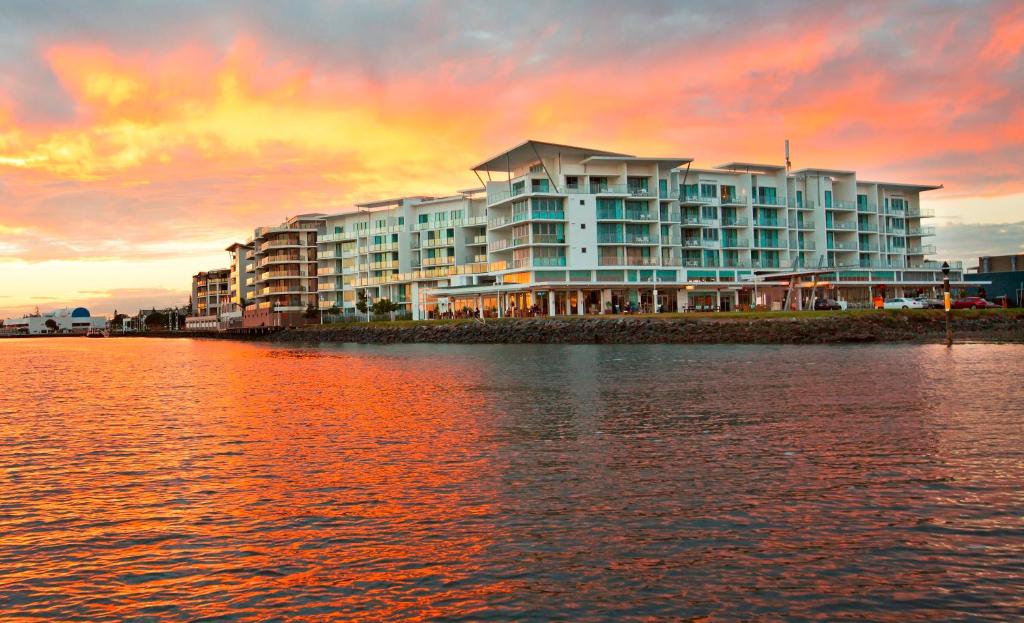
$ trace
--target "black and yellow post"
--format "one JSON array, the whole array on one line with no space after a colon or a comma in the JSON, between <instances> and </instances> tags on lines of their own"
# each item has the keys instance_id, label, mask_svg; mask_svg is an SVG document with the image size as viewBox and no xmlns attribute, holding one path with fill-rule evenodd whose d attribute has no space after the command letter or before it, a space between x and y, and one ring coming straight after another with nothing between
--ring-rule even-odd
<instances>
[{"instance_id":1,"label":"black and yellow post","mask_svg":"<svg viewBox=\"0 0 1024 623\"><path fill-rule=\"evenodd\" d=\"M941 268L943 275L943 296L945 313L946 335L946 342L947 348L951 348L953 343L952 322L952 311L949 275L950 268L948 262L944 262Z\"/></svg>"}]
</instances>

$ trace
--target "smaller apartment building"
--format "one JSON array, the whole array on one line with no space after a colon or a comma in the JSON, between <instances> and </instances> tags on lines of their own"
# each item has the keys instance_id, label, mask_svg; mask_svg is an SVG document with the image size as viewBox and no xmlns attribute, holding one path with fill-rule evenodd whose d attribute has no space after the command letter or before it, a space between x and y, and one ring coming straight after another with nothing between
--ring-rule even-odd
<instances>
[{"instance_id":1,"label":"smaller apartment building","mask_svg":"<svg viewBox=\"0 0 1024 623\"><path fill-rule=\"evenodd\" d=\"M230 269L223 268L199 272L192 276L192 289L191 294L194 316L217 316L223 311L229 311L231 307L230 284Z\"/></svg>"}]
</instances>

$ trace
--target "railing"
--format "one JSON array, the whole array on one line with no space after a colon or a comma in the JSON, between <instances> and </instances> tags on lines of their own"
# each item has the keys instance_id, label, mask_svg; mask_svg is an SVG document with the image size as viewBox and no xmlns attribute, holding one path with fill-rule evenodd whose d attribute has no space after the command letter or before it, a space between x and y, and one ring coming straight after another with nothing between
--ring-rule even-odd
<instances>
[{"instance_id":1,"label":"railing","mask_svg":"<svg viewBox=\"0 0 1024 623\"><path fill-rule=\"evenodd\" d=\"M673 223L680 222L681 214L679 211L674 211L670 210L668 211L662 211L660 214L660 220L663 222L671 222Z\"/></svg>"},{"instance_id":2,"label":"railing","mask_svg":"<svg viewBox=\"0 0 1024 623\"><path fill-rule=\"evenodd\" d=\"M828 250L853 251L858 251L858 244L853 242L833 242L827 246Z\"/></svg>"},{"instance_id":3,"label":"railing","mask_svg":"<svg viewBox=\"0 0 1024 623\"><path fill-rule=\"evenodd\" d=\"M746 217L733 217L735 218L722 219L722 227L745 227L749 225L749 219Z\"/></svg>"},{"instance_id":4,"label":"railing","mask_svg":"<svg viewBox=\"0 0 1024 623\"><path fill-rule=\"evenodd\" d=\"M826 224L826 228L828 229L846 231L852 231L857 229L857 224L854 222L835 222L835 221L830 224Z\"/></svg>"},{"instance_id":5,"label":"railing","mask_svg":"<svg viewBox=\"0 0 1024 623\"><path fill-rule=\"evenodd\" d=\"M708 196L703 196L698 193L696 194L686 193L684 197L680 199L682 202L712 205L717 205L720 201L718 197ZM730 203L734 205L746 205L746 200L742 198L731 198Z\"/></svg>"},{"instance_id":6,"label":"railing","mask_svg":"<svg viewBox=\"0 0 1024 623\"><path fill-rule=\"evenodd\" d=\"M907 255L917 255L932 254L936 253L936 247L933 245L924 245L920 246L913 246L907 248Z\"/></svg>"},{"instance_id":7,"label":"railing","mask_svg":"<svg viewBox=\"0 0 1024 623\"><path fill-rule=\"evenodd\" d=\"M685 239L682 243L683 248L702 248L702 240L698 238L693 238L689 239Z\"/></svg>"},{"instance_id":8,"label":"railing","mask_svg":"<svg viewBox=\"0 0 1024 623\"><path fill-rule=\"evenodd\" d=\"M747 248L750 246L748 240L744 239L723 239L721 245L724 248Z\"/></svg>"},{"instance_id":9,"label":"railing","mask_svg":"<svg viewBox=\"0 0 1024 623\"><path fill-rule=\"evenodd\" d=\"M836 211L854 211L857 209L856 202L852 201L844 200L834 200L831 207L826 208Z\"/></svg>"},{"instance_id":10,"label":"railing","mask_svg":"<svg viewBox=\"0 0 1024 623\"><path fill-rule=\"evenodd\" d=\"M721 205L747 205L746 197L733 196L726 196L721 199Z\"/></svg>"},{"instance_id":11,"label":"railing","mask_svg":"<svg viewBox=\"0 0 1024 623\"><path fill-rule=\"evenodd\" d=\"M624 213L624 220L641 221L650 221L654 220L653 214L649 212L639 212L631 210L626 210Z\"/></svg>"},{"instance_id":12,"label":"railing","mask_svg":"<svg viewBox=\"0 0 1024 623\"><path fill-rule=\"evenodd\" d=\"M600 258L598 265L601 266L655 266L659 265L657 258L642 258L617 256L613 258Z\"/></svg>"},{"instance_id":13,"label":"railing","mask_svg":"<svg viewBox=\"0 0 1024 623\"><path fill-rule=\"evenodd\" d=\"M395 260L390 261L376 262L370 263L370 269L374 270L395 269L399 267L399 261Z\"/></svg>"},{"instance_id":14,"label":"railing","mask_svg":"<svg viewBox=\"0 0 1024 623\"><path fill-rule=\"evenodd\" d=\"M797 242L796 246L796 250L800 251L804 251L815 250L816 246L815 247L815 242L811 241L805 241L801 243Z\"/></svg>"},{"instance_id":15,"label":"railing","mask_svg":"<svg viewBox=\"0 0 1024 623\"><path fill-rule=\"evenodd\" d=\"M755 197L753 203L757 206L772 206L785 207L787 204L785 197L778 197L774 198L766 197Z\"/></svg>"},{"instance_id":16,"label":"railing","mask_svg":"<svg viewBox=\"0 0 1024 623\"><path fill-rule=\"evenodd\" d=\"M613 209L600 209L600 207L597 211L597 220L622 220L623 218L621 210Z\"/></svg>"},{"instance_id":17,"label":"railing","mask_svg":"<svg viewBox=\"0 0 1024 623\"><path fill-rule=\"evenodd\" d=\"M680 221L682 225L691 226L699 226L706 223L701 217L687 216L682 217Z\"/></svg>"},{"instance_id":18,"label":"railing","mask_svg":"<svg viewBox=\"0 0 1024 623\"><path fill-rule=\"evenodd\" d=\"M930 227L909 228L907 231L907 236L934 236L936 232L935 227L928 226Z\"/></svg>"},{"instance_id":19,"label":"railing","mask_svg":"<svg viewBox=\"0 0 1024 623\"><path fill-rule=\"evenodd\" d=\"M917 208L919 209L908 209L906 213L907 218L930 218L935 216L935 211L932 209Z\"/></svg>"},{"instance_id":20,"label":"railing","mask_svg":"<svg viewBox=\"0 0 1024 623\"><path fill-rule=\"evenodd\" d=\"M533 244L565 244L564 236L562 236L555 234L533 234Z\"/></svg>"},{"instance_id":21,"label":"railing","mask_svg":"<svg viewBox=\"0 0 1024 623\"><path fill-rule=\"evenodd\" d=\"M754 248L765 249L787 249L787 244L785 241L777 240L774 241L770 240L755 240Z\"/></svg>"},{"instance_id":22,"label":"railing","mask_svg":"<svg viewBox=\"0 0 1024 623\"><path fill-rule=\"evenodd\" d=\"M420 243L422 248L430 248L451 246L455 246L455 238L428 238L424 239L421 239Z\"/></svg>"},{"instance_id":23,"label":"railing","mask_svg":"<svg viewBox=\"0 0 1024 623\"><path fill-rule=\"evenodd\" d=\"M423 266L438 266L454 264L455 259L454 256L439 256L431 258L429 257L420 259Z\"/></svg>"},{"instance_id":24,"label":"railing","mask_svg":"<svg viewBox=\"0 0 1024 623\"><path fill-rule=\"evenodd\" d=\"M383 244L377 244L367 246L369 252L380 252L395 251L399 249L399 243L385 243Z\"/></svg>"},{"instance_id":25,"label":"railing","mask_svg":"<svg viewBox=\"0 0 1024 623\"><path fill-rule=\"evenodd\" d=\"M563 255L558 257L541 257L533 258L532 266L536 267L562 267L566 266L566 259Z\"/></svg>"},{"instance_id":26,"label":"railing","mask_svg":"<svg viewBox=\"0 0 1024 623\"><path fill-rule=\"evenodd\" d=\"M802 221L798 220L795 225L795 229L802 230L812 230L815 228L814 221L806 219Z\"/></svg>"},{"instance_id":27,"label":"railing","mask_svg":"<svg viewBox=\"0 0 1024 623\"><path fill-rule=\"evenodd\" d=\"M660 265L665 266L683 266L683 259L674 257L662 257Z\"/></svg>"},{"instance_id":28,"label":"railing","mask_svg":"<svg viewBox=\"0 0 1024 623\"><path fill-rule=\"evenodd\" d=\"M642 234L628 233L625 234L625 243L630 244L657 244L659 239L658 234Z\"/></svg>"},{"instance_id":29,"label":"railing","mask_svg":"<svg viewBox=\"0 0 1024 623\"><path fill-rule=\"evenodd\" d=\"M476 235L472 239L467 241L467 244L477 245L482 244L487 244L487 235Z\"/></svg>"},{"instance_id":30,"label":"railing","mask_svg":"<svg viewBox=\"0 0 1024 623\"><path fill-rule=\"evenodd\" d=\"M866 223L858 223L858 230L862 232L871 232L873 233L878 232L878 226L874 224Z\"/></svg>"},{"instance_id":31,"label":"railing","mask_svg":"<svg viewBox=\"0 0 1024 623\"><path fill-rule=\"evenodd\" d=\"M875 243L859 243L859 250L863 252L877 252L879 249L879 245Z\"/></svg>"},{"instance_id":32,"label":"railing","mask_svg":"<svg viewBox=\"0 0 1024 623\"><path fill-rule=\"evenodd\" d=\"M598 244L622 244L624 241L624 237L621 232L607 233L598 233Z\"/></svg>"},{"instance_id":33,"label":"railing","mask_svg":"<svg viewBox=\"0 0 1024 623\"><path fill-rule=\"evenodd\" d=\"M768 219L760 218L754 220L754 227L787 228L787 223L786 219Z\"/></svg>"},{"instance_id":34,"label":"railing","mask_svg":"<svg viewBox=\"0 0 1024 623\"><path fill-rule=\"evenodd\" d=\"M857 211L863 213L877 213L877 206L875 203L869 202L866 204L857 203Z\"/></svg>"}]
</instances>

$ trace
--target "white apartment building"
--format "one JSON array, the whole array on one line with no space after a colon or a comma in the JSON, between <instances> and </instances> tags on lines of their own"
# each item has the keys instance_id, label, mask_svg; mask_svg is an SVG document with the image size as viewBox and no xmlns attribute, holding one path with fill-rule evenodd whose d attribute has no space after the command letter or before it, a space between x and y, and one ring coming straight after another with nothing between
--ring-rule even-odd
<instances>
[{"instance_id":1,"label":"white apartment building","mask_svg":"<svg viewBox=\"0 0 1024 623\"><path fill-rule=\"evenodd\" d=\"M941 282L940 263L926 258L936 251L927 241L935 229L922 224L933 215L920 206L920 193L941 187L858 180L854 171L807 169L788 172L785 166L735 162L696 169L689 158L651 158L529 140L473 167L483 186L443 198L417 196L358 205L353 211L323 217L324 231L318 238L317 271L320 308L353 313L361 292L369 302L383 297L405 305L414 318L427 317L438 310L467 307L494 313L582 314L631 309L647 311L662 310L747 308L753 305L803 307L813 292L829 289L832 295L866 307L881 288L892 296L935 287ZM962 280L962 265L953 264L953 280Z\"/></svg>"},{"instance_id":2,"label":"white apartment building","mask_svg":"<svg viewBox=\"0 0 1024 623\"><path fill-rule=\"evenodd\" d=\"M248 304L254 302L255 278L255 259L253 245L235 242L226 249L230 255L230 261L229 292L232 311L240 311Z\"/></svg>"},{"instance_id":3,"label":"white apartment building","mask_svg":"<svg viewBox=\"0 0 1024 623\"><path fill-rule=\"evenodd\" d=\"M317 235L324 230L324 214L305 214L292 217L277 227L261 227L256 229L252 238L246 243L253 246L254 272L252 299L256 309L271 313L282 312L302 312L309 306L317 306Z\"/></svg>"}]
</instances>

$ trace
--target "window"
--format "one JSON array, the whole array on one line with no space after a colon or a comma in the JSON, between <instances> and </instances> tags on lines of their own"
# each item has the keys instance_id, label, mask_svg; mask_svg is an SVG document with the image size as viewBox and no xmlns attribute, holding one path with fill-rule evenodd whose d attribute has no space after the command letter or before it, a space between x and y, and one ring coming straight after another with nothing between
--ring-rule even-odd
<instances>
[{"instance_id":1,"label":"window","mask_svg":"<svg viewBox=\"0 0 1024 623\"><path fill-rule=\"evenodd\" d=\"M585 223L581 223L580 226L581 229L586 229L586 225Z\"/></svg>"},{"instance_id":2,"label":"window","mask_svg":"<svg viewBox=\"0 0 1024 623\"><path fill-rule=\"evenodd\" d=\"M582 199L579 200L579 205L585 205L585 201Z\"/></svg>"},{"instance_id":3,"label":"window","mask_svg":"<svg viewBox=\"0 0 1024 623\"><path fill-rule=\"evenodd\" d=\"M451 220L455 221L461 219L463 215L463 211L461 210L453 210L450 214Z\"/></svg>"},{"instance_id":4,"label":"window","mask_svg":"<svg viewBox=\"0 0 1024 623\"><path fill-rule=\"evenodd\" d=\"M718 196L716 184L712 183L700 183L700 192L701 198L714 198Z\"/></svg>"},{"instance_id":5,"label":"window","mask_svg":"<svg viewBox=\"0 0 1024 623\"><path fill-rule=\"evenodd\" d=\"M658 179L659 191L659 196L662 198L668 198L668 180L664 179Z\"/></svg>"},{"instance_id":6,"label":"window","mask_svg":"<svg viewBox=\"0 0 1024 623\"><path fill-rule=\"evenodd\" d=\"M581 251L584 255L585 254L587 253L587 249L586 247L582 247Z\"/></svg>"},{"instance_id":7,"label":"window","mask_svg":"<svg viewBox=\"0 0 1024 623\"><path fill-rule=\"evenodd\" d=\"M512 186L512 195L518 195L523 193L525 189L525 181L517 181Z\"/></svg>"},{"instance_id":8,"label":"window","mask_svg":"<svg viewBox=\"0 0 1024 623\"><path fill-rule=\"evenodd\" d=\"M833 207L832 198L832 191L828 190L824 191L825 201L825 205L827 209Z\"/></svg>"},{"instance_id":9,"label":"window","mask_svg":"<svg viewBox=\"0 0 1024 623\"><path fill-rule=\"evenodd\" d=\"M708 228L704 228L702 234L703 239L709 241L715 241L719 240L719 231L716 229Z\"/></svg>"},{"instance_id":10,"label":"window","mask_svg":"<svg viewBox=\"0 0 1024 623\"><path fill-rule=\"evenodd\" d=\"M405 221L404 220L404 216L399 216L397 220L397 224L400 226L403 226Z\"/></svg>"},{"instance_id":11,"label":"window","mask_svg":"<svg viewBox=\"0 0 1024 623\"><path fill-rule=\"evenodd\" d=\"M424 224L428 223L429 215L424 213L425 214L419 214L418 217L418 221L416 221L420 224Z\"/></svg>"},{"instance_id":12,"label":"window","mask_svg":"<svg viewBox=\"0 0 1024 623\"><path fill-rule=\"evenodd\" d=\"M533 192L549 192L549 181L546 179L533 179L531 186Z\"/></svg>"},{"instance_id":13,"label":"window","mask_svg":"<svg viewBox=\"0 0 1024 623\"><path fill-rule=\"evenodd\" d=\"M718 210L717 206L710 206L706 205L701 207L701 215L703 219L708 220L718 220Z\"/></svg>"},{"instance_id":14,"label":"window","mask_svg":"<svg viewBox=\"0 0 1024 623\"><path fill-rule=\"evenodd\" d=\"M797 190L796 193L796 203L798 208L802 208L803 206L803 193L801 190Z\"/></svg>"},{"instance_id":15,"label":"window","mask_svg":"<svg viewBox=\"0 0 1024 623\"><path fill-rule=\"evenodd\" d=\"M568 189L577 190L578 188L579 180L577 176L566 176L566 185Z\"/></svg>"}]
</instances>

